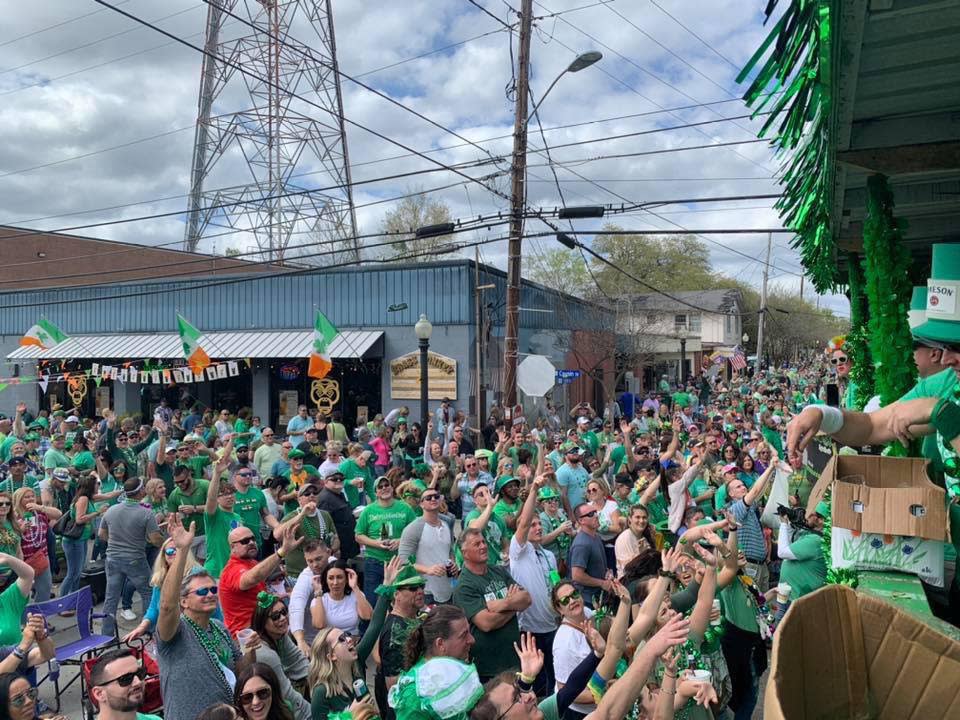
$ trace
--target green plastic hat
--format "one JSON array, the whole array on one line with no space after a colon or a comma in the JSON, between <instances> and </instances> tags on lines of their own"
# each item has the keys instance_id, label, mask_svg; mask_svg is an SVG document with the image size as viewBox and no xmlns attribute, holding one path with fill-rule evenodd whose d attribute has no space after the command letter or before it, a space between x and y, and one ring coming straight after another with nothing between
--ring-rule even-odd
<instances>
[{"instance_id":1,"label":"green plastic hat","mask_svg":"<svg viewBox=\"0 0 960 720\"><path fill-rule=\"evenodd\" d=\"M475 458L485 458L489 460L493 455L493 451L486 449L479 449L474 452Z\"/></svg>"},{"instance_id":2,"label":"green plastic hat","mask_svg":"<svg viewBox=\"0 0 960 720\"><path fill-rule=\"evenodd\" d=\"M538 501L544 501L554 499L559 499L560 497L559 493L551 486L546 486L541 489L538 493Z\"/></svg>"},{"instance_id":3,"label":"green plastic hat","mask_svg":"<svg viewBox=\"0 0 960 720\"><path fill-rule=\"evenodd\" d=\"M927 282L926 321L912 330L913 334L920 339L948 343L960 343L960 274L960 244L935 244L933 248L931 275Z\"/></svg>"},{"instance_id":4,"label":"green plastic hat","mask_svg":"<svg viewBox=\"0 0 960 720\"><path fill-rule=\"evenodd\" d=\"M914 286L912 293L910 307L908 313L908 323L911 331L924 323L926 319L927 288L924 286Z\"/></svg>"},{"instance_id":5,"label":"green plastic hat","mask_svg":"<svg viewBox=\"0 0 960 720\"><path fill-rule=\"evenodd\" d=\"M815 513L819 515L825 519L830 517L830 509L827 503L821 500L815 507Z\"/></svg>"},{"instance_id":6,"label":"green plastic hat","mask_svg":"<svg viewBox=\"0 0 960 720\"><path fill-rule=\"evenodd\" d=\"M427 489L426 484L419 479L414 479L410 481L412 486L416 488L421 493Z\"/></svg>"},{"instance_id":7,"label":"green plastic hat","mask_svg":"<svg viewBox=\"0 0 960 720\"><path fill-rule=\"evenodd\" d=\"M495 491L499 494L503 487L510 483L515 482L520 483L519 479L508 475L501 475L497 480L495 486Z\"/></svg>"},{"instance_id":8,"label":"green plastic hat","mask_svg":"<svg viewBox=\"0 0 960 720\"><path fill-rule=\"evenodd\" d=\"M290 460L297 459L301 459L305 458L305 453L297 449L292 449L288 454L288 459Z\"/></svg>"},{"instance_id":9,"label":"green plastic hat","mask_svg":"<svg viewBox=\"0 0 960 720\"><path fill-rule=\"evenodd\" d=\"M419 575L413 565L409 563L402 567L390 587L394 588L407 587L413 587L424 586L426 583L425 579Z\"/></svg>"}]
</instances>

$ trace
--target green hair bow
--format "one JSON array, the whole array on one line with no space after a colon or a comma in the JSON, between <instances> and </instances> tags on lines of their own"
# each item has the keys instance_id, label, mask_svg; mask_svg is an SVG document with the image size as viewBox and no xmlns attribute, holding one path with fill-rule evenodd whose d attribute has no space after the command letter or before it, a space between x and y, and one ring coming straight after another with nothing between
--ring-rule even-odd
<instances>
[{"instance_id":1,"label":"green hair bow","mask_svg":"<svg viewBox=\"0 0 960 720\"><path fill-rule=\"evenodd\" d=\"M256 600L258 608L266 610L273 606L279 599L278 596L272 594L266 591L260 591L257 596Z\"/></svg>"}]
</instances>

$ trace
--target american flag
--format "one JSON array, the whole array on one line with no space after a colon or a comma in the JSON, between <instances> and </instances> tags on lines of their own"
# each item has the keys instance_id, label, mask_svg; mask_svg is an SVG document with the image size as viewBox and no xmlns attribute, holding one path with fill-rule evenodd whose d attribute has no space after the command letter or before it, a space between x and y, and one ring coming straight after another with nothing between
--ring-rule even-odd
<instances>
[{"instance_id":1,"label":"american flag","mask_svg":"<svg viewBox=\"0 0 960 720\"><path fill-rule=\"evenodd\" d=\"M740 346L737 346L732 357L730 358L730 362L733 369L739 371L744 370L747 366L746 359L743 351Z\"/></svg>"}]
</instances>

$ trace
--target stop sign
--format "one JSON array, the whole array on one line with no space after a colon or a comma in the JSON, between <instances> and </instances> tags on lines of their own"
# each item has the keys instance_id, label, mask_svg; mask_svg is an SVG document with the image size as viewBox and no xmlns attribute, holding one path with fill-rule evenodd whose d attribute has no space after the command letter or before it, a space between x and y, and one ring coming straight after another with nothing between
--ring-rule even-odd
<instances>
[{"instance_id":1,"label":"stop sign","mask_svg":"<svg viewBox=\"0 0 960 720\"><path fill-rule=\"evenodd\" d=\"M542 397L555 385L556 368L545 355L529 355L519 365L517 371L517 386L527 395L533 397Z\"/></svg>"}]
</instances>

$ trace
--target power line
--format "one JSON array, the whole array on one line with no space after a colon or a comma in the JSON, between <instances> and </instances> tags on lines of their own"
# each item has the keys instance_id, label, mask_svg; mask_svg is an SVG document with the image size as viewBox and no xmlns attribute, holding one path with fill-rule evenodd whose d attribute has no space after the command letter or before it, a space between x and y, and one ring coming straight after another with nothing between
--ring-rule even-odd
<instances>
[{"instance_id":1,"label":"power line","mask_svg":"<svg viewBox=\"0 0 960 720\"><path fill-rule=\"evenodd\" d=\"M370 75L430 56L439 53L452 49L483 38L503 32L504 28L499 28L442 47L433 49L417 55L367 71L358 74L354 77L364 77Z\"/></svg>"},{"instance_id":2,"label":"power line","mask_svg":"<svg viewBox=\"0 0 960 720\"><path fill-rule=\"evenodd\" d=\"M49 31L98 14L106 11L99 9L62 21L5 41L0 44L0 48L21 41ZM120 0L119 5L126 4L130 0Z\"/></svg>"},{"instance_id":3,"label":"power line","mask_svg":"<svg viewBox=\"0 0 960 720\"><path fill-rule=\"evenodd\" d=\"M766 138L754 139L685 147L660 149L658 150L597 156L567 160L556 163L561 167L574 166L604 160L667 154L677 152L715 148L724 148L734 146L761 143L770 143ZM544 167L545 163L540 165L531 165L531 167Z\"/></svg>"},{"instance_id":4,"label":"power line","mask_svg":"<svg viewBox=\"0 0 960 720\"><path fill-rule=\"evenodd\" d=\"M472 5L484 13L509 30L512 30L512 27L475 0L466 0Z\"/></svg>"},{"instance_id":5,"label":"power line","mask_svg":"<svg viewBox=\"0 0 960 720\"><path fill-rule=\"evenodd\" d=\"M664 8L655 0L650 0L651 4L658 8L661 12L668 16L672 20L720 58L729 64L735 71L739 72L742 68L723 54L712 45Z\"/></svg>"}]
</instances>

